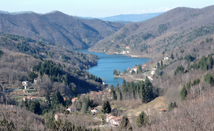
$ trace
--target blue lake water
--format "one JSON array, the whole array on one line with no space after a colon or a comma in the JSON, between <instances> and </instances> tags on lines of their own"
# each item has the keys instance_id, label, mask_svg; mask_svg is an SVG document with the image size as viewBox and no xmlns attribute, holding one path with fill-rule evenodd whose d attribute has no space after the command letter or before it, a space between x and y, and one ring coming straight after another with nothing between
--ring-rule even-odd
<instances>
[{"instance_id":1,"label":"blue lake water","mask_svg":"<svg viewBox=\"0 0 214 131\"><path fill-rule=\"evenodd\" d=\"M88 72L104 79L105 84L108 84L116 86L118 84L116 83L122 84L123 79L118 78L114 78L113 72L115 68L117 71L119 68L120 72L123 72L125 68L127 70L129 66L130 69L136 65L137 64L144 64L145 62L151 60L148 58L138 58L128 57L124 55L107 55L104 53L94 52L90 52L87 50L78 50L76 51L81 52L89 54L93 54L97 55L100 59L99 58L97 66L92 67L86 71L90 71Z\"/></svg>"}]
</instances>

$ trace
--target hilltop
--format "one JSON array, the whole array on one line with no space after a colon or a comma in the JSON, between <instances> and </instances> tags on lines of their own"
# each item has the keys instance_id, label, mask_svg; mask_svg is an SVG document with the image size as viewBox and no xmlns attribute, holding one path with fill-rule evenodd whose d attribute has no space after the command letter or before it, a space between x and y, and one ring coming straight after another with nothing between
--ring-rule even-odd
<instances>
[{"instance_id":1,"label":"hilltop","mask_svg":"<svg viewBox=\"0 0 214 131\"><path fill-rule=\"evenodd\" d=\"M50 13L44 14L38 14L33 12L13 13L4 12L0 12L0 32L18 35L31 38L40 41L45 41L65 48L76 49L80 49L87 48L93 46L97 42L107 36L115 32L124 26L123 24L112 22L106 22L96 19L83 19L76 17L70 16L58 11L55 11Z\"/></svg>"}]
</instances>

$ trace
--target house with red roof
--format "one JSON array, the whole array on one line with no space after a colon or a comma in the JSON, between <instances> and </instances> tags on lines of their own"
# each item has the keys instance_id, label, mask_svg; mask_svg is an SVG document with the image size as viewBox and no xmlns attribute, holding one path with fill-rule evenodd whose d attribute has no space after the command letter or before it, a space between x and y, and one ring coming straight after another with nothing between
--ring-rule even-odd
<instances>
[{"instance_id":1,"label":"house with red roof","mask_svg":"<svg viewBox=\"0 0 214 131\"><path fill-rule=\"evenodd\" d=\"M97 95L99 96L101 92L100 89L98 93L97 91Z\"/></svg>"},{"instance_id":2,"label":"house with red roof","mask_svg":"<svg viewBox=\"0 0 214 131\"><path fill-rule=\"evenodd\" d=\"M107 115L106 118L106 122L110 123L112 126L119 126L121 121L121 118L110 115Z\"/></svg>"},{"instance_id":3,"label":"house with red roof","mask_svg":"<svg viewBox=\"0 0 214 131\"><path fill-rule=\"evenodd\" d=\"M135 72L137 72L137 66L134 67L133 66L129 72L131 73L134 69Z\"/></svg>"},{"instance_id":4,"label":"house with red roof","mask_svg":"<svg viewBox=\"0 0 214 131\"><path fill-rule=\"evenodd\" d=\"M73 103L79 99L76 97L72 99L72 103Z\"/></svg>"},{"instance_id":5,"label":"house with red roof","mask_svg":"<svg viewBox=\"0 0 214 131\"><path fill-rule=\"evenodd\" d=\"M148 65L144 64L142 65L142 69L143 69Z\"/></svg>"},{"instance_id":6,"label":"house with red roof","mask_svg":"<svg viewBox=\"0 0 214 131\"><path fill-rule=\"evenodd\" d=\"M126 46L126 49L130 49L130 47L128 46Z\"/></svg>"},{"instance_id":7,"label":"house with red roof","mask_svg":"<svg viewBox=\"0 0 214 131\"><path fill-rule=\"evenodd\" d=\"M37 97L33 97L29 96L30 97L23 97L23 101L33 100L31 101L36 100L37 100Z\"/></svg>"},{"instance_id":8,"label":"house with red roof","mask_svg":"<svg viewBox=\"0 0 214 131\"><path fill-rule=\"evenodd\" d=\"M153 80L153 76L151 74L150 76L149 74L148 79L152 81Z\"/></svg>"},{"instance_id":9,"label":"house with red roof","mask_svg":"<svg viewBox=\"0 0 214 131\"><path fill-rule=\"evenodd\" d=\"M110 114L106 116L106 122L109 122L111 117L114 117Z\"/></svg>"},{"instance_id":10,"label":"house with red roof","mask_svg":"<svg viewBox=\"0 0 214 131\"><path fill-rule=\"evenodd\" d=\"M166 111L166 109L165 108L161 108L160 110L159 108L159 113L167 112Z\"/></svg>"},{"instance_id":11,"label":"house with red roof","mask_svg":"<svg viewBox=\"0 0 214 131\"><path fill-rule=\"evenodd\" d=\"M114 118L112 121L111 119L111 124L114 126L119 126L121 122L121 118L118 117Z\"/></svg>"}]
</instances>

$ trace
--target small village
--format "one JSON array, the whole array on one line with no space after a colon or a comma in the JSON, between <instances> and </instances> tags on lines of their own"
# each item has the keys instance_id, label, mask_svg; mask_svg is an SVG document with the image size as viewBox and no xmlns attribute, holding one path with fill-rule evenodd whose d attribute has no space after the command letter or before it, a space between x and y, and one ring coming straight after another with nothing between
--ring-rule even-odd
<instances>
[{"instance_id":1,"label":"small village","mask_svg":"<svg viewBox=\"0 0 214 131\"><path fill-rule=\"evenodd\" d=\"M114 54L116 54L119 55L117 54L128 55L131 51L129 50L131 50L129 46L125 46L123 47L119 47L120 52L114 52Z\"/></svg>"},{"instance_id":2,"label":"small village","mask_svg":"<svg viewBox=\"0 0 214 131\"><path fill-rule=\"evenodd\" d=\"M125 71L121 72L118 70L116 74L114 70L114 77L117 78L122 78L129 82L134 81L134 82L141 81L145 81L146 76L151 81L153 81L153 77L157 69L157 65L159 64L155 64L152 66L153 65L149 66L148 66L145 64L141 65L141 64L135 66L130 69L129 68ZM161 60L158 62L160 65L161 61L165 64L166 64L169 59L169 57L164 57L163 60ZM140 70L142 71L139 71Z\"/></svg>"},{"instance_id":3,"label":"small village","mask_svg":"<svg viewBox=\"0 0 214 131\"><path fill-rule=\"evenodd\" d=\"M76 114L77 112L81 113L81 109L78 109L75 105L79 100L82 97L87 97L91 99L89 100L95 100L93 101L100 100L101 102L103 101L112 100L111 88L106 88L102 91L91 91L86 94L81 94L77 96L79 97L75 97L71 99L70 99L66 97L63 97L64 101L69 101L69 103L73 103L72 104L66 107L65 110L68 113L57 112L54 114L54 118L57 122L60 119L64 119L62 118L67 116L64 114L70 114L71 116L74 112ZM32 83L28 81L23 81L22 83L22 87L21 87L10 92L12 93L20 96L18 97L16 97L18 101L36 101L36 100L40 101L47 102L46 98L44 97L37 97L36 94L37 90L33 87L36 86L40 81L41 83L41 79L34 79L34 82ZM91 118L92 118L96 121L101 122L99 123L106 123L104 124L105 125L101 124L101 126L114 127L119 126L121 119L120 117L116 117L112 115L108 114L106 114L106 118L104 119L99 116L97 118L97 114L103 114L101 113L102 107L100 106L98 106L88 111L91 113ZM115 109L112 109L112 111L113 113ZM21 98L21 96L25 96Z\"/></svg>"},{"instance_id":4,"label":"small village","mask_svg":"<svg viewBox=\"0 0 214 131\"><path fill-rule=\"evenodd\" d=\"M57 121L60 119L71 117L74 115L79 114L81 114L82 111L76 106L78 102L81 98L89 98L90 100L97 101L99 100L101 103L105 101L112 101L113 99L112 95L111 90L110 88L105 88L104 90L100 91L91 91L87 93L78 95L78 97L75 97L71 99L64 97L63 98L65 102L68 101L72 104L70 105L69 105L61 112L55 112L54 117L55 121ZM122 116L118 115L114 115L115 113L117 114L119 110L122 111L121 109L115 108L113 107L117 107L117 105L113 105L110 113L107 113L103 114L102 111L102 106L100 105L88 110L87 117L91 117L89 118L96 123L93 127L100 127L105 128L103 127L109 128L109 127L113 128L115 127L119 127L121 122ZM36 79L35 78L34 83L31 84L31 83L27 81L22 81L23 89L18 89L12 92L20 92L20 90L22 91L22 95L24 95L25 96L21 99L18 100L21 101L33 101L37 100L45 102L47 102L47 100L43 97L36 97L35 93L36 93L36 89L35 92L28 92L31 90L34 90L33 86L35 86L40 80ZM165 112L165 107L162 105L160 109L157 109L156 113L157 112L162 113L160 112ZM146 67L146 65L143 65L143 67ZM134 71L137 68L133 68Z\"/></svg>"},{"instance_id":5,"label":"small village","mask_svg":"<svg viewBox=\"0 0 214 131\"><path fill-rule=\"evenodd\" d=\"M68 105L67 105L63 112L56 112L54 113L54 117L55 121L57 121L66 117L78 114L82 114L81 108L78 108L78 101L82 98L88 98L91 100L96 101L100 101L97 103L102 103L105 101L111 101L113 100L113 96L111 92L110 86L109 86L101 91L91 91L87 93L76 95L78 96L71 99L70 100L67 96L63 97L64 101L72 104ZM98 105L88 110L87 116L91 118L96 124L92 127L116 127L120 126L121 121L122 117L119 115L114 115L115 113L113 112L118 112L118 110L125 111L126 113L126 109L118 109L117 105L112 106L111 112L103 114L101 105ZM34 79L32 83L28 81L23 81L22 83L22 87L19 88L12 91L12 93L17 97L15 97L19 102L24 101L34 101L39 100L37 101L47 102L46 98L44 97L37 97L37 92L38 92L37 88L35 88L37 84L38 84L43 80L36 78L38 79ZM139 70L139 65L131 68L132 69L129 69L125 72L117 73L119 74L114 76L114 77L126 79L124 80L129 81L136 81L134 82L145 80L146 76L151 81L153 81L153 75L154 75L157 68L157 64L148 67L146 64L140 65L141 67L142 73L138 74ZM166 109L165 105L161 105L154 111L161 113L166 111ZM164 64L169 58L168 57L164 57L163 62L164 60ZM159 63L161 62L160 60Z\"/></svg>"}]
</instances>

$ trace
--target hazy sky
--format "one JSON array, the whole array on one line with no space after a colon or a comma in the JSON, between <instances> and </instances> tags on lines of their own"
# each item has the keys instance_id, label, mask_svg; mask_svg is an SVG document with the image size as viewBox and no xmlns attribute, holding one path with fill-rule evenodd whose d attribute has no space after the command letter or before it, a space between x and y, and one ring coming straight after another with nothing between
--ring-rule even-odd
<instances>
[{"instance_id":1,"label":"hazy sky","mask_svg":"<svg viewBox=\"0 0 214 131\"><path fill-rule=\"evenodd\" d=\"M123 14L141 14L145 13L164 12L176 7L182 7L201 8L212 5L214 5L214 0L0 0L0 10L4 11L13 12L28 11L32 11L38 13L47 13L52 11L57 10L70 15L88 17L103 17L116 15Z\"/></svg>"}]
</instances>

